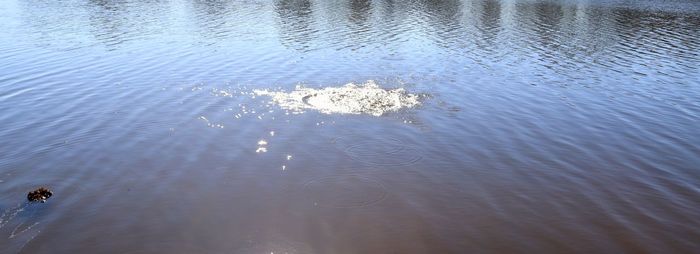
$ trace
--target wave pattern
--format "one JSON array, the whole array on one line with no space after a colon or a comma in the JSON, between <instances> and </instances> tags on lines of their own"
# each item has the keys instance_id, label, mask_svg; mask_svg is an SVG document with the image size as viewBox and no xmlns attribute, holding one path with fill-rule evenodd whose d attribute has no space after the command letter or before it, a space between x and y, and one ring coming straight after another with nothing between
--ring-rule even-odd
<instances>
[{"instance_id":1,"label":"wave pattern","mask_svg":"<svg viewBox=\"0 0 700 254\"><path fill-rule=\"evenodd\" d=\"M524 0L326 0L82 0L48 1L6 0L0 7L0 159L0 252L6 253L192 253L269 252L310 253L414 253L515 252L554 253L570 252L691 253L700 248L700 131L700 2L691 0ZM289 112L252 93L256 90L292 91L297 85L320 88L369 80L386 89L400 88L427 97L419 108L376 117ZM25 192L39 186L49 186L56 194L45 204L24 204Z\"/></svg>"}]
</instances>

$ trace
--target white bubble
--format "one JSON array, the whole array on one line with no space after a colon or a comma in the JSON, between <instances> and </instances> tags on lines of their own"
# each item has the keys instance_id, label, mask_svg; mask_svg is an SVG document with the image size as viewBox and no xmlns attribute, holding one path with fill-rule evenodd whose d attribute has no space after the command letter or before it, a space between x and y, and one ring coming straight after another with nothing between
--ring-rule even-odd
<instances>
[{"instance_id":1,"label":"white bubble","mask_svg":"<svg viewBox=\"0 0 700 254\"><path fill-rule=\"evenodd\" d=\"M403 88L393 89L384 89L379 87L375 82L371 80L359 85L351 83L341 87L328 87L321 89L305 88L301 86L297 86L295 90L290 92L273 92L266 90L253 90L258 95L270 96L272 101L276 103L293 114L299 114L304 113L303 109L314 109L327 114L339 113L344 114L367 114L378 116L390 111L395 111L404 108L410 108L420 104L418 95L407 93Z\"/></svg>"}]
</instances>

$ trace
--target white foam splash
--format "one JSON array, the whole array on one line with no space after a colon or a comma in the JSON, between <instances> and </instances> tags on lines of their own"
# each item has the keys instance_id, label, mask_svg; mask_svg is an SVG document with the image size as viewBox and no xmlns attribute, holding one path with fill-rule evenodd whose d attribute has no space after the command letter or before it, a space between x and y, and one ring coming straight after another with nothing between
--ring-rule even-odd
<instances>
[{"instance_id":1,"label":"white foam splash","mask_svg":"<svg viewBox=\"0 0 700 254\"><path fill-rule=\"evenodd\" d=\"M359 84L350 83L340 87L328 87L320 89L308 88L297 86L295 90L290 92L279 92L264 90L254 90L255 94L261 96L270 96L274 102L285 109L299 112L305 109L313 109L328 114L340 113L341 114L370 114L376 116L380 116L387 112L394 111L404 108L409 108L420 105L419 96L414 94L407 93L404 89L400 88L396 89L384 89L378 86L374 81L370 80L363 84Z\"/></svg>"}]
</instances>

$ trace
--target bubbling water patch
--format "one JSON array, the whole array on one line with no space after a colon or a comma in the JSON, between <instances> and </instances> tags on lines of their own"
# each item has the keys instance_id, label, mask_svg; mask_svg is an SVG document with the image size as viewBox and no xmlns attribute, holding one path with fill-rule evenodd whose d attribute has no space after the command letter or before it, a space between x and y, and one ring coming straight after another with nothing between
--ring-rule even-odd
<instances>
[{"instance_id":1,"label":"bubbling water patch","mask_svg":"<svg viewBox=\"0 0 700 254\"><path fill-rule=\"evenodd\" d=\"M403 88L391 89L383 89L373 81L370 80L363 84L358 84L350 83L340 87L328 87L320 89L308 88L297 86L295 90L290 92L262 90L254 90L255 94L261 96L267 96L271 97L273 102L285 109L295 111L302 111L306 109L310 109L317 110L326 114L368 114L376 116L380 116L388 112L397 111L401 109L414 107L420 105L420 96L406 92Z\"/></svg>"}]
</instances>

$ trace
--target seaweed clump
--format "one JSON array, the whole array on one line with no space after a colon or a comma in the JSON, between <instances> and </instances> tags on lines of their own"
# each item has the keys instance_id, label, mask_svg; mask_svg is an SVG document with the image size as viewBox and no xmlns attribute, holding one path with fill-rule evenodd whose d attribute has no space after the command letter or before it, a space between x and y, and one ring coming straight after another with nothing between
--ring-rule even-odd
<instances>
[{"instance_id":1,"label":"seaweed clump","mask_svg":"<svg viewBox=\"0 0 700 254\"><path fill-rule=\"evenodd\" d=\"M27 198L30 202L39 202L44 203L49 198L53 195L53 192L46 188L42 187L39 188L28 193Z\"/></svg>"}]
</instances>

